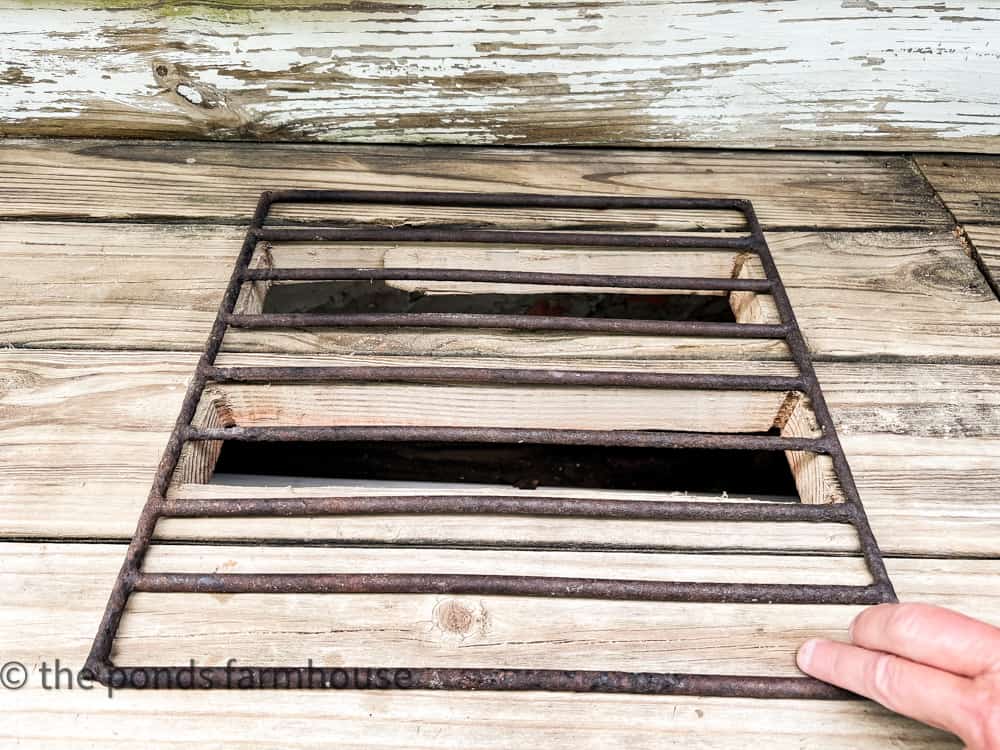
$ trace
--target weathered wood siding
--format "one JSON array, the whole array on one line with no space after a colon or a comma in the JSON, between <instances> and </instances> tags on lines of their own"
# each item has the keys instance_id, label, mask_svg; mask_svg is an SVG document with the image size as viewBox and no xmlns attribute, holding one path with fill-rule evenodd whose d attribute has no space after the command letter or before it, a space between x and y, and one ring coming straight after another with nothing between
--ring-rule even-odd
<instances>
[{"instance_id":1,"label":"weathered wood siding","mask_svg":"<svg viewBox=\"0 0 1000 750\"><path fill-rule=\"evenodd\" d=\"M1000 6L992 1L862 0L743 1L711 0L564 0L555 2L424 0L270 0L265 8L248 0L164 3L138 0L0 1L0 134L158 136L238 139L519 144L596 144L1000 151Z\"/></svg>"}]
</instances>

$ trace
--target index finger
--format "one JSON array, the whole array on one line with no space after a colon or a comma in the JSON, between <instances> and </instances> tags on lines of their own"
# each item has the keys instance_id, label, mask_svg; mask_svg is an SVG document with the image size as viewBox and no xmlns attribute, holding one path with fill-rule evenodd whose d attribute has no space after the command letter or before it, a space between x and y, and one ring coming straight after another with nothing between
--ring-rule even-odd
<instances>
[{"instance_id":1,"label":"index finger","mask_svg":"<svg viewBox=\"0 0 1000 750\"><path fill-rule=\"evenodd\" d=\"M873 651L840 642L816 639L805 642L797 654L798 665L807 674L872 699L892 710L936 727L955 733L968 742L977 721L970 708L975 705L972 680L886 653Z\"/></svg>"},{"instance_id":2,"label":"index finger","mask_svg":"<svg viewBox=\"0 0 1000 750\"><path fill-rule=\"evenodd\" d=\"M1000 668L1000 629L950 610L931 605L930 604L885 604L872 607L859 614L851 625L850 634L855 644L864 648L896 654L910 660L961 675L973 677Z\"/></svg>"}]
</instances>

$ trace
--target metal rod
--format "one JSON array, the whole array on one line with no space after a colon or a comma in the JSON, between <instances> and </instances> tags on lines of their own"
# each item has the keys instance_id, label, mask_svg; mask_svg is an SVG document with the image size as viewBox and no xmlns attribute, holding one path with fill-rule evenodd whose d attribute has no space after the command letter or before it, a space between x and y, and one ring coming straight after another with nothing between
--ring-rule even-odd
<instances>
[{"instance_id":1,"label":"metal rod","mask_svg":"<svg viewBox=\"0 0 1000 750\"><path fill-rule=\"evenodd\" d=\"M631 288L673 290L721 291L747 291L768 293L772 283L766 279L666 276L635 276L448 269L406 268L359 268L256 268L243 272L243 281L326 281L349 280L394 280L517 284L551 286L571 286L601 288Z\"/></svg>"},{"instance_id":2,"label":"metal rod","mask_svg":"<svg viewBox=\"0 0 1000 750\"><path fill-rule=\"evenodd\" d=\"M270 193L263 192L257 204L250 225L220 304L219 309L194 375L185 394L179 414L155 474L152 486L138 520L136 529L128 548L85 665L94 674L102 673L110 662L112 645L136 578L154 532L159 510L180 457L184 441L183 434L191 422L205 386L204 370L212 365L221 345L226 328L225 317L234 309L240 289L240 275L251 259L256 243L251 232L262 225L270 206Z\"/></svg>"},{"instance_id":3,"label":"metal rod","mask_svg":"<svg viewBox=\"0 0 1000 750\"><path fill-rule=\"evenodd\" d=\"M855 506L846 504L813 505L797 503L758 503L624 500L550 497L521 497L482 495L372 496L352 497L167 499L160 508L161 517L288 517L407 514L495 514L640 520L773 522L852 523L856 512Z\"/></svg>"},{"instance_id":4,"label":"metal rod","mask_svg":"<svg viewBox=\"0 0 1000 750\"><path fill-rule=\"evenodd\" d=\"M497 596L514 596L616 600L734 603L814 604L819 602L837 604L874 604L881 602L881 592L871 586L831 585L804 586L792 584L668 581L556 577L552 576L519 576L424 573L274 574L164 573L140 573L134 581L134 591L148 593L259 594L419 594Z\"/></svg>"},{"instance_id":5,"label":"metal rod","mask_svg":"<svg viewBox=\"0 0 1000 750\"><path fill-rule=\"evenodd\" d=\"M126 666L109 668L100 678L102 683L125 687L156 689L193 685L200 689L336 689L540 691L697 696L766 699L812 699L839 700L858 697L819 680L792 677L577 670L482 668L402 668L380 669L362 666L324 667L263 667L238 664L230 667L176 667Z\"/></svg>"},{"instance_id":6,"label":"metal rod","mask_svg":"<svg viewBox=\"0 0 1000 750\"><path fill-rule=\"evenodd\" d=\"M801 391L805 384L801 377L762 375L633 372L629 371L532 370L528 369L455 367L400 366L261 366L257 367L208 367L203 372L209 381L221 383L374 382L497 385L585 386L710 390L769 391Z\"/></svg>"},{"instance_id":7,"label":"metal rod","mask_svg":"<svg viewBox=\"0 0 1000 750\"><path fill-rule=\"evenodd\" d=\"M572 331L591 333L636 334L646 335L769 339L784 338L786 331L784 325L727 323L692 321L667 321L606 318L585 318L564 316L434 313L281 314L228 314L225 319L227 324L239 328L367 327L501 328L506 329Z\"/></svg>"},{"instance_id":8,"label":"metal rod","mask_svg":"<svg viewBox=\"0 0 1000 750\"><path fill-rule=\"evenodd\" d=\"M827 444L824 438L787 437L782 436L671 431L547 429L531 428L368 426L275 426L271 427L188 427L180 431L185 440L229 440L249 442L398 442L516 443L647 448L691 448L745 450L789 450L827 453Z\"/></svg>"},{"instance_id":9,"label":"metal rod","mask_svg":"<svg viewBox=\"0 0 1000 750\"><path fill-rule=\"evenodd\" d=\"M824 436L830 440L830 453L838 480L847 499L858 507L859 514L856 525L859 541L868 569L877 585L886 590L888 602L897 600L877 543L863 508L858 491L812 362L808 346L802 334L790 301L752 205L748 203L742 208L752 231L754 244L766 276L773 282L772 297L781 319L787 330L786 342L799 369L806 382L806 391L814 414L823 431Z\"/></svg>"},{"instance_id":10,"label":"metal rod","mask_svg":"<svg viewBox=\"0 0 1000 750\"><path fill-rule=\"evenodd\" d=\"M545 208L607 209L720 210L743 211L749 202L743 199L721 198L682 198L654 196L587 195L550 195L534 193L469 193L436 191L402 191L289 189L269 192L271 203L302 202L377 204L394 205L426 205L446 207Z\"/></svg>"},{"instance_id":11,"label":"metal rod","mask_svg":"<svg viewBox=\"0 0 1000 750\"><path fill-rule=\"evenodd\" d=\"M293 228L267 228L254 230L253 236L260 241L283 242L407 242L507 244L518 243L537 245L569 245L593 247L620 247L656 249L722 249L744 251L752 251L752 239L746 236L734 237L646 234L622 234L567 232L557 231L444 229L430 228L359 228L299 227Z\"/></svg>"}]
</instances>

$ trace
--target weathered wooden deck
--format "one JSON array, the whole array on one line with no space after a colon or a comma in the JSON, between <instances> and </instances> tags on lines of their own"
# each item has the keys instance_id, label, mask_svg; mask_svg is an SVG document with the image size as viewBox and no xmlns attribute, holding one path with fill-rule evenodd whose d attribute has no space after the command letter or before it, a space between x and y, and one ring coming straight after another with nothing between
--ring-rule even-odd
<instances>
[{"instance_id":1,"label":"weathered wooden deck","mask_svg":"<svg viewBox=\"0 0 1000 750\"><path fill-rule=\"evenodd\" d=\"M2 660L81 666L240 243L243 229L261 189L300 187L466 190L744 197L753 200L810 348L862 496L901 598L936 602L1000 624L1000 303L990 285L1000 278L1000 158L759 152L521 150L9 139L0 143L0 255L4 260L0 313L0 551ZM139 739L158 746L304 747L320 740L346 747L658 746L679 740L692 747L828 747L950 747L952 739L863 702L810 702L668 697L390 692L163 692L43 691L35 680L0 700L0 739L24 747L118 747ZM286 662L295 658L366 663L581 667L793 675L795 646L811 635L841 636L856 607L661 604L477 597L381 596L364 597L137 595L117 647L124 660ZM648 525L517 521L474 533L467 523L364 519L339 524L258 519L237 523L174 520L162 523L148 565L155 570L332 572L384 565L475 572L592 571L598 555L602 572L727 580L736 566L748 580L817 582L861 575L851 538L835 531L793 528L751 537L735 528L690 524L652 531ZM552 364L726 371L728 357L778 365L782 357L769 347L720 350L609 337L430 333L292 334L268 338L267 349L237 335L226 348L226 362L307 361L318 346L349 363L456 362ZM462 552L458 545L475 533L491 544L530 539L545 545L587 536L645 552L501 551ZM467 394L467 402L422 402L415 418L440 422L472 410L503 416L514 403ZM584 428L608 417L600 403L563 417ZM407 539L432 540L437 549L379 550L379 544ZM393 395L397 416L417 407L404 387ZM293 539L326 540L326 545L295 546Z\"/></svg>"}]
</instances>

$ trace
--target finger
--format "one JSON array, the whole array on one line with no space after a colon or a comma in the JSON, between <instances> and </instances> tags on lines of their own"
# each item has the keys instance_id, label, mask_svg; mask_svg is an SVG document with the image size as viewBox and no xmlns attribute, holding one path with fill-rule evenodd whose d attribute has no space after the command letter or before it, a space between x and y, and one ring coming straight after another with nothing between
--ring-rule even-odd
<instances>
[{"instance_id":1,"label":"finger","mask_svg":"<svg viewBox=\"0 0 1000 750\"><path fill-rule=\"evenodd\" d=\"M885 604L869 608L856 617L851 626L850 635L856 645L866 648L896 654L910 660L958 674L972 677L1000 668L1000 629L950 610L926 604Z\"/></svg>"},{"instance_id":2,"label":"finger","mask_svg":"<svg viewBox=\"0 0 1000 750\"><path fill-rule=\"evenodd\" d=\"M974 705L971 680L889 654L872 651L848 644L819 639L806 641L797 654L798 665L807 674L872 699L893 711L962 736L967 736L971 728L976 726L976 718L969 715L969 707Z\"/></svg>"}]
</instances>

